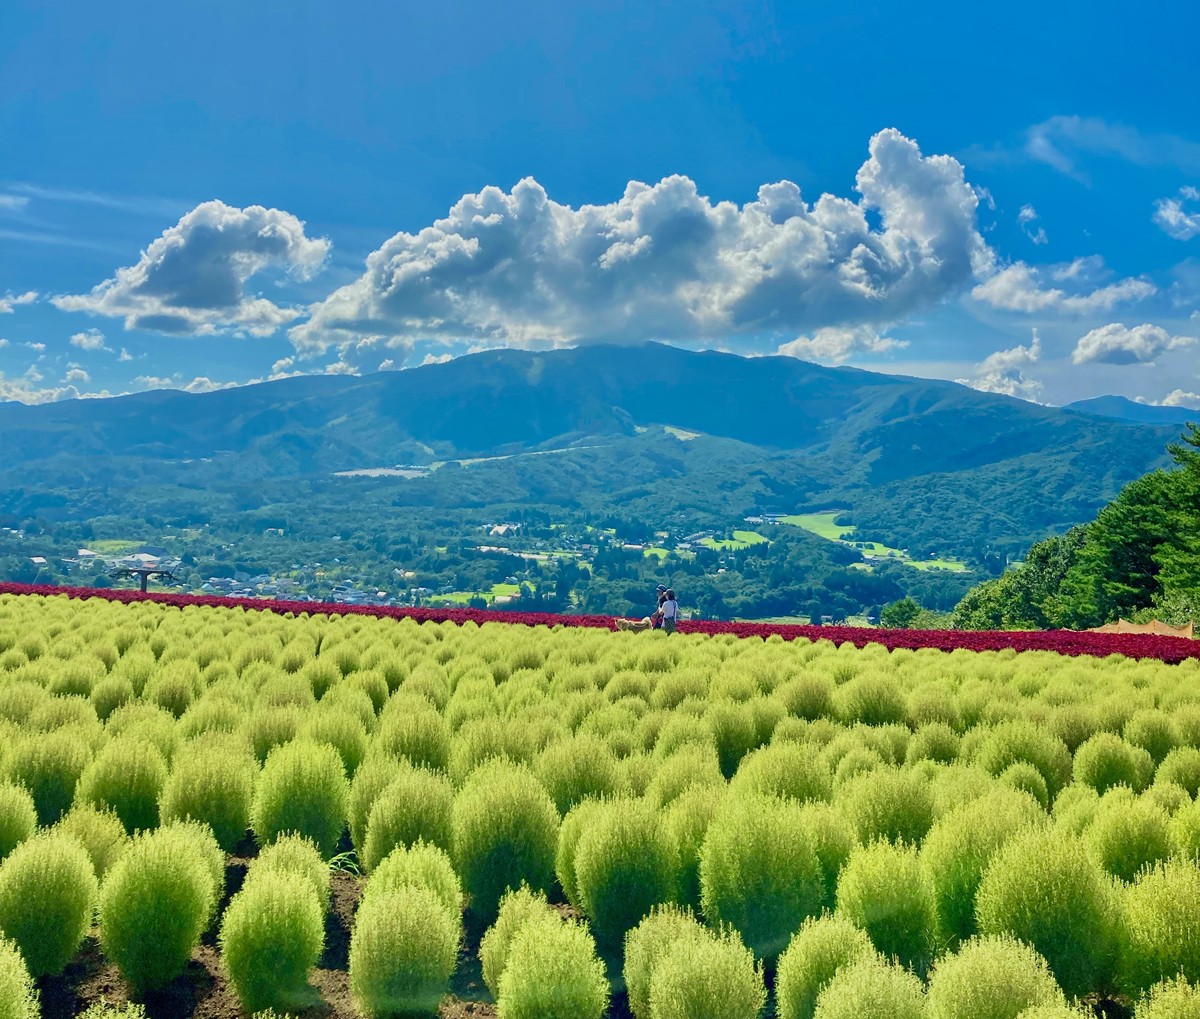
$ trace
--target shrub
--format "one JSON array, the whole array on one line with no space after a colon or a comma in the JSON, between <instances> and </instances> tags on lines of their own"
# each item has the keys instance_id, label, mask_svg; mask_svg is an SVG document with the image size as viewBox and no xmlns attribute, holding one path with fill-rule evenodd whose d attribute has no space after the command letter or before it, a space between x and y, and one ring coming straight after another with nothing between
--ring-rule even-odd
<instances>
[{"instance_id":1,"label":"shrub","mask_svg":"<svg viewBox=\"0 0 1200 1019\"><path fill-rule=\"evenodd\" d=\"M309 997L307 971L316 964L324 945L324 910L310 884L297 872L276 871L254 877L230 901L221 924L220 943L222 964L244 1011L250 1014L268 1008L283 1010L299 1008Z\"/></svg>"},{"instance_id":2,"label":"shrub","mask_svg":"<svg viewBox=\"0 0 1200 1019\"><path fill-rule=\"evenodd\" d=\"M447 910L457 915L462 911L463 903L462 886L450 860L445 851L419 841L410 847L396 849L380 863L368 882L363 894L364 898L390 893L409 885L419 886L434 892Z\"/></svg>"},{"instance_id":3,"label":"shrub","mask_svg":"<svg viewBox=\"0 0 1200 1019\"><path fill-rule=\"evenodd\" d=\"M623 971L630 1010L636 1019L648 1019L651 1015L650 996L653 975L661 960L673 946L686 939L700 939L712 936L690 911L672 904L654 907L640 923L626 935L624 947L624 964Z\"/></svg>"},{"instance_id":4,"label":"shrub","mask_svg":"<svg viewBox=\"0 0 1200 1019\"><path fill-rule=\"evenodd\" d=\"M452 814L454 859L470 898L470 909L481 918L494 918L502 893L526 882L532 889L548 890L554 878L559 818L550 796L527 768L497 759L482 765L472 773L455 799Z\"/></svg>"},{"instance_id":5,"label":"shrub","mask_svg":"<svg viewBox=\"0 0 1200 1019\"><path fill-rule=\"evenodd\" d=\"M958 758L961 737L948 725L941 722L931 722L918 729L908 743L905 759L909 765L924 760L930 760L940 763L951 764Z\"/></svg>"},{"instance_id":6,"label":"shrub","mask_svg":"<svg viewBox=\"0 0 1200 1019\"><path fill-rule=\"evenodd\" d=\"M800 802L811 800L822 801L828 800L832 793L831 775L812 749L797 744L783 743L764 747L748 754L742 761L729 786L735 792L761 793L793 799Z\"/></svg>"},{"instance_id":7,"label":"shrub","mask_svg":"<svg viewBox=\"0 0 1200 1019\"><path fill-rule=\"evenodd\" d=\"M129 845L130 838L119 818L112 811L100 810L87 804L79 804L71 808L51 830L73 837L82 844L89 857L98 880L103 881L109 870Z\"/></svg>"},{"instance_id":8,"label":"shrub","mask_svg":"<svg viewBox=\"0 0 1200 1019\"><path fill-rule=\"evenodd\" d=\"M866 958L849 964L832 977L818 996L813 1019L925 1019L926 1002L921 983L914 975L896 965L886 963L876 958Z\"/></svg>"},{"instance_id":9,"label":"shrub","mask_svg":"<svg viewBox=\"0 0 1200 1019\"><path fill-rule=\"evenodd\" d=\"M129 678L123 675L112 674L100 680L92 689L90 699L100 720L105 721L116 710L136 697L133 685Z\"/></svg>"},{"instance_id":10,"label":"shrub","mask_svg":"<svg viewBox=\"0 0 1200 1019\"><path fill-rule=\"evenodd\" d=\"M727 932L720 937L711 934L700 938L684 938L669 946L653 972L650 990L650 1014L656 1019L691 1019L695 1016L704 1016L708 1019L758 1019L766 1000L761 963L756 965L753 953L746 948L734 932Z\"/></svg>"},{"instance_id":11,"label":"shrub","mask_svg":"<svg viewBox=\"0 0 1200 1019\"><path fill-rule=\"evenodd\" d=\"M206 849L198 839L183 837L177 826L137 836L109 873L100 891L99 913L100 943L107 957L116 964L136 995L162 987L182 972L218 900Z\"/></svg>"},{"instance_id":12,"label":"shrub","mask_svg":"<svg viewBox=\"0 0 1200 1019\"><path fill-rule=\"evenodd\" d=\"M1121 985L1132 998L1145 992L1160 981L1180 975L1192 983L1200 983L1200 927L1197 922L1200 912L1200 871L1192 862L1172 861L1143 873L1125 895L1125 919L1127 932L1121 966Z\"/></svg>"},{"instance_id":13,"label":"shrub","mask_svg":"<svg viewBox=\"0 0 1200 1019\"><path fill-rule=\"evenodd\" d=\"M1156 784L1160 782L1171 782L1180 786L1194 799L1200 794L1200 749L1191 746L1176 748L1168 753L1159 765L1155 775Z\"/></svg>"},{"instance_id":14,"label":"shrub","mask_svg":"<svg viewBox=\"0 0 1200 1019\"><path fill-rule=\"evenodd\" d=\"M696 786L724 788L726 784L715 749L711 744L687 743L677 749L659 763L645 791L646 797L661 807L667 807L682 795Z\"/></svg>"},{"instance_id":15,"label":"shrub","mask_svg":"<svg viewBox=\"0 0 1200 1019\"><path fill-rule=\"evenodd\" d=\"M1124 785L1136 791L1144 788L1153 770L1153 763L1147 751L1132 746L1112 733L1102 732L1093 736L1080 746L1075 754L1073 775L1074 781L1091 787L1101 794L1116 785Z\"/></svg>"},{"instance_id":16,"label":"shrub","mask_svg":"<svg viewBox=\"0 0 1200 1019\"><path fill-rule=\"evenodd\" d=\"M248 882L270 874L288 874L300 876L309 885L324 911L328 908L331 892L330 868L313 842L297 834L285 834L261 850L247 877Z\"/></svg>"},{"instance_id":17,"label":"shrub","mask_svg":"<svg viewBox=\"0 0 1200 1019\"><path fill-rule=\"evenodd\" d=\"M350 787L348 821L352 844L360 855L364 849L370 812L379 797L401 771L402 765L395 759L384 754L371 754L365 759L356 772Z\"/></svg>"},{"instance_id":18,"label":"shrub","mask_svg":"<svg viewBox=\"0 0 1200 1019\"><path fill-rule=\"evenodd\" d=\"M930 977L928 991L928 1019L1017 1019L1025 1010L1038 1005L1066 1005L1065 997L1043 958L1028 945L1005 936L976 938L962 945L956 953L944 956L936 964Z\"/></svg>"},{"instance_id":19,"label":"shrub","mask_svg":"<svg viewBox=\"0 0 1200 1019\"><path fill-rule=\"evenodd\" d=\"M1180 978L1165 982L1152 989L1150 993L1137 1004L1133 1019L1200 1019L1200 987Z\"/></svg>"},{"instance_id":20,"label":"shrub","mask_svg":"<svg viewBox=\"0 0 1200 1019\"><path fill-rule=\"evenodd\" d=\"M517 890L506 892L500 902L497 919L484 935L480 943L479 954L484 982L494 997L498 996L500 978L507 965L513 940L523 925L532 919L553 914L543 893L531 891L526 885Z\"/></svg>"},{"instance_id":21,"label":"shrub","mask_svg":"<svg viewBox=\"0 0 1200 1019\"><path fill-rule=\"evenodd\" d=\"M46 826L54 824L71 806L79 779L91 758L90 748L67 732L59 731L21 739L13 748L6 762L7 774L10 780L25 787L33 797L40 825Z\"/></svg>"},{"instance_id":22,"label":"shrub","mask_svg":"<svg viewBox=\"0 0 1200 1019\"><path fill-rule=\"evenodd\" d=\"M1102 800L1091 824L1084 832L1084 839L1099 864L1105 871L1126 882L1132 881L1141 869L1167 858L1171 850L1167 814L1151 803L1128 796L1114 797L1110 794Z\"/></svg>"},{"instance_id":23,"label":"shrub","mask_svg":"<svg viewBox=\"0 0 1200 1019\"><path fill-rule=\"evenodd\" d=\"M877 726L904 722L907 708L904 696L896 681L891 676L876 674L863 674L851 679L835 691L833 699L838 717L846 724L858 722L870 726Z\"/></svg>"},{"instance_id":24,"label":"shrub","mask_svg":"<svg viewBox=\"0 0 1200 1019\"><path fill-rule=\"evenodd\" d=\"M367 752L368 740L361 721L352 711L334 706L319 709L311 713L302 725L298 735L319 743L326 743L334 747L341 757L348 776L353 777Z\"/></svg>"},{"instance_id":25,"label":"shrub","mask_svg":"<svg viewBox=\"0 0 1200 1019\"><path fill-rule=\"evenodd\" d=\"M349 987L356 1008L367 1017L436 1013L439 1001L445 994L457 962L461 930L460 914L447 908L435 892L420 886L407 885L382 893L365 896L358 909L349 950Z\"/></svg>"},{"instance_id":26,"label":"shrub","mask_svg":"<svg viewBox=\"0 0 1200 1019\"><path fill-rule=\"evenodd\" d=\"M761 743L753 712L747 705L724 701L716 701L709 704L704 717L717 750L722 774L728 779L734 775L743 757Z\"/></svg>"},{"instance_id":27,"label":"shrub","mask_svg":"<svg viewBox=\"0 0 1200 1019\"><path fill-rule=\"evenodd\" d=\"M1045 780L1037 769L1029 763L1024 761L1018 761L1008 767L999 777L999 783L1010 788L1027 793L1038 802L1043 809L1049 809L1049 793Z\"/></svg>"},{"instance_id":28,"label":"shrub","mask_svg":"<svg viewBox=\"0 0 1200 1019\"><path fill-rule=\"evenodd\" d=\"M984 736L975 753L974 762L997 777L1017 761L1025 761L1034 766L1046 782L1049 799L1053 801L1062 787L1071 779L1072 769L1071 755L1063 741L1048 731L1031 722L1023 721L1007 721L998 725Z\"/></svg>"},{"instance_id":29,"label":"shrub","mask_svg":"<svg viewBox=\"0 0 1200 1019\"><path fill-rule=\"evenodd\" d=\"M758 795L728 797L710 824L700 856L701 899L705 916L713 923L732 925L758 958L775 959L804 920L820 911L825 890L823 872L805 825L801 808L789 801Z\"/></svg>"},{"instance_id":30,"label":"shrub","mask_svg":"<svg viewBox=\"0 0 1200 1019\"><path fill-rule=\"evenodd\" d=\"M993 857L980 884L976 900L978 927L983 934L1010 934L1036 949L1046 960L1065 992L1074 998L1107 987L1112 977L1119 940L1119 907L1116 889L1077 837L1053 830L1027 832L1012 839Z\"/></svg>"},{"instance_id":31,"label":"shrub","mask_svg":"<svg viewBox=\"0 0 1200 1019\"><path fill-rule=\"evenodd\" d=\"M932 960L936 945L936 912L933 894L914 848L882 841L854 850L843 869L838 884L836 897L837 911L866 932L882 955L897 957L907 966L923 975Z\"/></svg>"},{"instance_id":32,"label":"shrub","mask_svg":"<svg viewBox=\"0 0 1200 1019\"><path fill-rule=\"evenodd\" d=\"M378 798L370 811L365 842L361 855L362 866L369 872L396 847L411 845L420 839L449 851L452 847L452 829L451 818L454 795L448 779L442 774L406 764Z\"/></svg>"},{"instance_id":33,"label":"shrub","mask_svg":"<svg viewBox=\"0 0 1200 1019\"><path fill-rule=\"evenodd\" d=\"M0 1019L40 1019L41 1011L38 1001L36 988L18 948L10 941L0 938Z\"/></svg>"},{"instance_id":34,"label":"shrub","mask_svg":"<svg viewBox=\"0 0 1200 1019\"><path fill-rule=\"evenodd\" d=\"M156 828L159 822L158 803L168 776L168 766L161 752L149 743L129 738L119 738L106 745L84 771L79 781L77 796L80 802L113 810L120 819L129 833Z\"/></svg>"},{"instance_id":35,"label":"shrub","mask_svg":"<svg viewBox=\"0 0 1200 1019\"><path fill-rule=\"evenodd\" d=\"M297 741L278 748L269 756L260 775L251 814L253 828L260 844L268 844L286 832L294 832L312 840L327 860L334 855L346 824L350 791L340 756L330 745L308 741Z\"/></svg>"},{"instance_id":36,"label":"shrub","mask_svg":"<svg viewBox=\"0 0 1200 1019\"><path fill-rule=\"evenodd\" d=\"M296 739L299 731L303 716L299 709L289 706L266 708L257 706L238 728L238 733L244 737L251 748L259 765L263 764L273 750Z\"/></svg>"},{"instance_id":37,"label":"shrub","mask_svg":"<svg viewBox=\"0 0 1200 1019\"><path fill-rule=\"evenodd\" d=\"M979 885L993 856L1007 841L1022 831L1045 824L1045 817L1031 798L1023 793L1006 790L996 790L987 796L955 808L942 817L929 832L921 849L921 861L932 890L937 913L940 938L948 943L969 938L976 932L975 900Z\"/></svg>"},{"instance_id":38,"label":"shrub","mask_svg":"<svg viewBox=\"0 0 1200 1019\"><path fill-rule=\"evenodd\" d=\"M1200 864L1200 800L1183 806L1169 822L1168 829L1172 844L1174 855Z\"/></svg>"},{"instance_id":39,"label":"shrub","mask_svg":"<svg viewBox=\"0 0 1200 1019\"><path fill-rule=\"evenodd\" d=\"M556 847L555 874L569 902L578 906L580 901L575 874L575 861L577 846L584 833L592 822L593 817L598 816L604 806L604 800L589 799L582 802L570 810L562 822Z\"/></svg>"},{"instance_id":40,"label":"shrub","mask_svg":"<svg viewBox=\"0 0 1200 1019\"><path fill-rule=\"evenodd\" d=\"M435 710L421 710L385 712L374 740L374 747L394 757L405 759L417 766L445 772L449 769L451 740L449 728L441 715Z\"/></svg>"},{"instance_id":41,"label":"shrub","mask_svg":"<svg viewBox=\"0 0 1200 1019\"><path fill-rule=\"evenodd\" d=\"M35 831L38 821L37 812L32 796L24 787L8 783L0 784L0 861L7 857L18 845L30 837Z\"/></svg>"},{"instance_id":42,"label":"shrub","mask_svg":"<svg viewBox=\"0 0 1200 1019\"><path fill-rule=\"evenodd\" d=\"M1134 713L1129 719L1124 728L1124 738L1130 745L1143 749L1149 753L1155 765L1159 765L1171 750L1179 744L1179 734L1172 719L1166 712L1156 709L1144 709Z\"/></svg>"},{"instance_id":43,"label":"shrub","mask_svg":"<svg viewBox=\"0 0 1200 1019\"><path fill-rule=\"evenodd\" d=\"M673 801L660 818L661 832L677 859L677 872L676 897L678 902L696 908L700 907L700 852L709 826L724 798L725 788L723 783L719 786L695 785Z\"/></svg>"},{"instance_id":44,"label":"shrub","mask_svg":"<svg viewBox=\"0 0 1200 1019\"><path fill-rule=\"evenodd\" d=\"M833 704L834 684L826 677L809 674L803 674L785 682L775 689L773 696L783 705L790 715L801 719L814 720L824 717L832 717L834 713Z\"/></svg>"},{"instance_id":45,"label":"shrub","mask_svg":"<svg viewBox=\"0 0 1200 1019\"><path fill-rule=\"evenodd\" d=\"M11 853L0 867L0 930L17 945L31 975L35 977L62 972L81 944L91 924L98 891L97 881L87 853L77 841L59 833L49 833L24 842Z\"/></svg>"},{"instance_id":46,"label":"shrub","mask_svg":"<svg viewBox=\"0 0 1200 1019\"><path fill-rule=\"evenodd\" d=\"M933 823L933 801L928 782L913 772L893 769L879 769L853 778L839 790L835 804L844 810L854 827L859 841L865 843L879 838L919 845Z\"/></svg>"},{"instance_id":47,"label":"shrub","mask_svg":"<svg viewBox=\"0 0 1200 1019\"><path fill-rule=\"evenodd\" d=\"M560 814L564 814L577 803L586 798L613 794L618 789L619 775L616 757L605 741L595 735L585 732L552 744L541 752L534 771L553 800Z\"/></svg>"},{"instance_id":48,"label":"shrub","mask_svg":"<svg viewBox=\"0 0 1200 1019\"><path fill-rule=\"evenodd\" d=\"M517 932L510 950L510 961L500 979L497 1000L497 1013L500 1019L541 1019L546 1016L559 1015L582 1019L601 1019L608 1007L609 987L603 964L597 956L593 938L582 925L548 917L530 920Z\"/></svg>"},{"instance_id":49,"label":"shrub","mask_svg":"<svg viewBox=\"0 0 1200 1019\"><path fill-rule=\"evenodd\" d=\"M178 754L171 773L164 786L159 804L159 811L163 822L192 819L205 823L211 828L222 850L232 852L245 836L249 827L257 769L252 759L229 752L226 748L202 747Z\"/></svg>"},{"instance_id":50,"label":"shrub","mask_svg":"<svg viewBox=\"0 0 1200 1019\"><path fill-rule=\"evenodd\" d=\"M849 822L837 808L830 804L809 802L801 808L801 821L810 838L822 871L824 887L823 906L832 910L835 903L837 882L841 871L853 850L859 844L855 833Z\"/></svg>"},{"instance_id":51,"label":"shrub","mask_svg":"<svg viewBox=\"0 0 1200 1019\"><path fill-rule=\"evenodd\" d=\"M819 993L841 968L860 960L873 957L876 953L868 935L842 916L824 915L818 918L808 918L791 940L786 950L779 958L775 983L776 1006L779 1019L812 1019Z\"/></svg>"},{"instance_id":52,"label":"shrub","mask_svg":"<svg viewBox=\"0 0 1200 1019\"><path fill-rule=\"evenodd\" d=\"M671 843L660 830L656 809L644 800L617 800L607 803L594 815L578 841L575 854L575 883L580 905L588 917L597 940L608 946L619 944L626 934L657 904L671 901L675 895L678 858Z\"/></svg>"}]
</instances>

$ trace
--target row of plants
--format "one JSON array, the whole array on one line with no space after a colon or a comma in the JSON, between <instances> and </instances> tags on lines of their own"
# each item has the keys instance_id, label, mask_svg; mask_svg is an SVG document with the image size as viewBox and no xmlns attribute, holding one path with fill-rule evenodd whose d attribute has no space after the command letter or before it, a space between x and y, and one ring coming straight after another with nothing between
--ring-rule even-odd
<instances>
[{"instance_id":1,"label":"row of plants","mask_svg":"<svg viewBox=\"0 0 1200 1019\"><path fill-rule=\"evenodd\" d=\"M348 615L288 615L246 609L0 594L0 957L0 1013L31 1016L30 979L64 972L96 922L101 949L136 998L178 980L205 931L216 931L226 978L245 1011L301 1011L318 999L310 979L323 951L332 859L353 860L364 875L349 944L348 981L356 1012L368 1017L435 1013L466 951L476 955L500 1016L605 1016L622 993L636 1019L757 1016L768 1005L782 1019L893 1016L1035 1019L1082 1015L1083 1002L1107 1001L1153 1019L1200 1009L1200 663L1033 652L860 648L823 640L742 640L731 634L646 634ZM228 853L252 855L246 879L223 909Z\"/></svg>"},{"instance_id":2,"label":"row of plants","mask_svg":"<svg viewBox=\"0 0 1200 1019\"><path fill-rule=\"evenodd\" d=\"M874 643L889 649L912 649L992 651L1009 649L1019 651L1049 651L1068 656L1088 655L1102 657L1115 654L1130 658L1153 658L1172 663L1200 656L1200 643L1188 639L1147 634L1094 633L1065 630L929 630L776 624L713 620L681 621L680 632L713 635L725 634L741 638L778 636L787 640L824 640L864 647ZM161 593L119 589L82 588L0 583L0 593L108 600L123 604L147 600L175 607L239 607L287 615L362 615L375 618L412 619L421 622L475 623L500 622L516 625L553 627L558 626L616 629L615 617L474 609L384 607Z\"/></svg>"}]
</instances>

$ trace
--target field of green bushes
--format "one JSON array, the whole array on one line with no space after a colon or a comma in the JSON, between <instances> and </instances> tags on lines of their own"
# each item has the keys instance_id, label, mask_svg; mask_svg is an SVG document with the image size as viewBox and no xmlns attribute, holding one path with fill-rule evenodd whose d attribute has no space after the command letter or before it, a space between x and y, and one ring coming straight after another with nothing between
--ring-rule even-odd
<instances>
[{"instance_id":1,"label":"field of green bushes","mask_svg":"<svg viewBox=\"0 0 1200 1019\"><path fill-rule=\"evenodd\" d=\"M151 1017L208 945L219 955L219 986L244 1013L379 1017L469 1013L513 1019L702 1019L1065 1019L1095 1014L1164 1019L1200 1017L1200 663L1059 656L1051 652L898 650L770 639L327 616L0 595L0 1019L24 1019L65 996L100 1019L128 1001L145 1002ZM332 881L354 890L345 965L328 971ZM84 957L116 967L107 1005L72 983Z\"/></svg>"}]
</instances>

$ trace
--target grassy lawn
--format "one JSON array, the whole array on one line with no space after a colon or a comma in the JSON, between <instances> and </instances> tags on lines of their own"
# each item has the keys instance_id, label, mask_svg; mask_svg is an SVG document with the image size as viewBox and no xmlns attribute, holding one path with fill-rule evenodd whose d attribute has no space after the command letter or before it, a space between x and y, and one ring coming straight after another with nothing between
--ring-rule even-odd
<instances>
[{"instance_id":1,"label":"grassy lawn","mask_svg":"<svg viewBox=\"0 0 1200 1019\"><path fill-rule=\"evenodd\" d=\"M433 596L430 601L442 601L464 606L474 597L483 597L490 602L500 596L516 596L519 592L519 585L515 584L498 583L493 585L490 591L482 592L454 592L449 594Z\"/></svg>"},{"instance_id":2,"label":"grassy lawn","mask_svg":"<svg viewBox=\"0 0 1200 1019\"><path fill-rule=\"evenodd\" d=\"M643 554L647 557L656 557L661 561L670 555L670 550L662 547L652 546L645 549Z\"/></svg>"},{"instance_id":3,"label":"grassy lawn","mask_svg":"<svg viewBox=\"0 0 1200 1019\"><path fill-rule=\"evenodd\" d=\"M834 523L835 519L841 513L837 512L825 512L821 513L797 514L783 517L780 522L802 528L829 540L839 540L845 535L852 535L855 529L853 526L840 526Z\"/></svg>"},{"instance_id":4,"label":"grassy lawn","mask_svg":"<svg viewBox=\"0 0 1200 1019\"><path fill-rule=\"evenodd\" d=\"M965 562L952 559L931 559L933 560L914 561L908 560L906 564L921 570L944 570L950 572L965 572L968 568Z\"/></svg>"},{"instance_id":5,"label":"grassy lawn","mask_svg":"<svg viewBox=\"0 0 1200 1019\"><path fill-rule=\"evenodd\" d=\"M141 546L143 542L139 541L118 539L104 539L90 542L86 547L102 555L114 555L131 551Z\"/></svg>"},{"instance_id":6,"label":"grassy lawn","mask_svg":"<svg viewBox=\"0 0 1200 1019\"><path fill-rule=\"evenodd\" d=\"M853 536L856 527L835 525L834 520L839 514L834 512L789 515L781 518L779 522L799 527L828 540L839 541L857 548L865 555L881 558L891 558L904 564L920 570L944 570L950 572L965 572L968 568L965 562L952 559L913 560L901 550L873 542L855 542Z\"/></svg>"},{"instance_id":7,"label":"grassy lawn","mask_svg":"<svg viewBox=\"0 0 1200 1019\"><path fill-rule=\"evenodd\" d=\"M699 543L715 550L738 550L750 547L752 545L767 542L769 539L759 533L751 531L734 530L732 539L721 541L711 538L704 539Z\"/></svg>"}]
</instances>

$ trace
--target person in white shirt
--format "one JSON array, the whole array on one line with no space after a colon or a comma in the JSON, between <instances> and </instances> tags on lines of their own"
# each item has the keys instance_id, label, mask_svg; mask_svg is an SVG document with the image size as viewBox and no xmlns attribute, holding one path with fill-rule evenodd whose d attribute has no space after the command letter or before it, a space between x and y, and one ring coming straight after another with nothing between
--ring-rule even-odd
<instances>
[{"instance_id":1,"label":"person in white shirt","mask_svg":"<svg viewBox=\"0 0 1200 1019\"><path fill-rule=\"evenodd\" d=\"M673 590L668 589L659 610L662 618L662 629L667 633L675 633L678 620L679 604Z\"/></svg>"}]
</instances>

